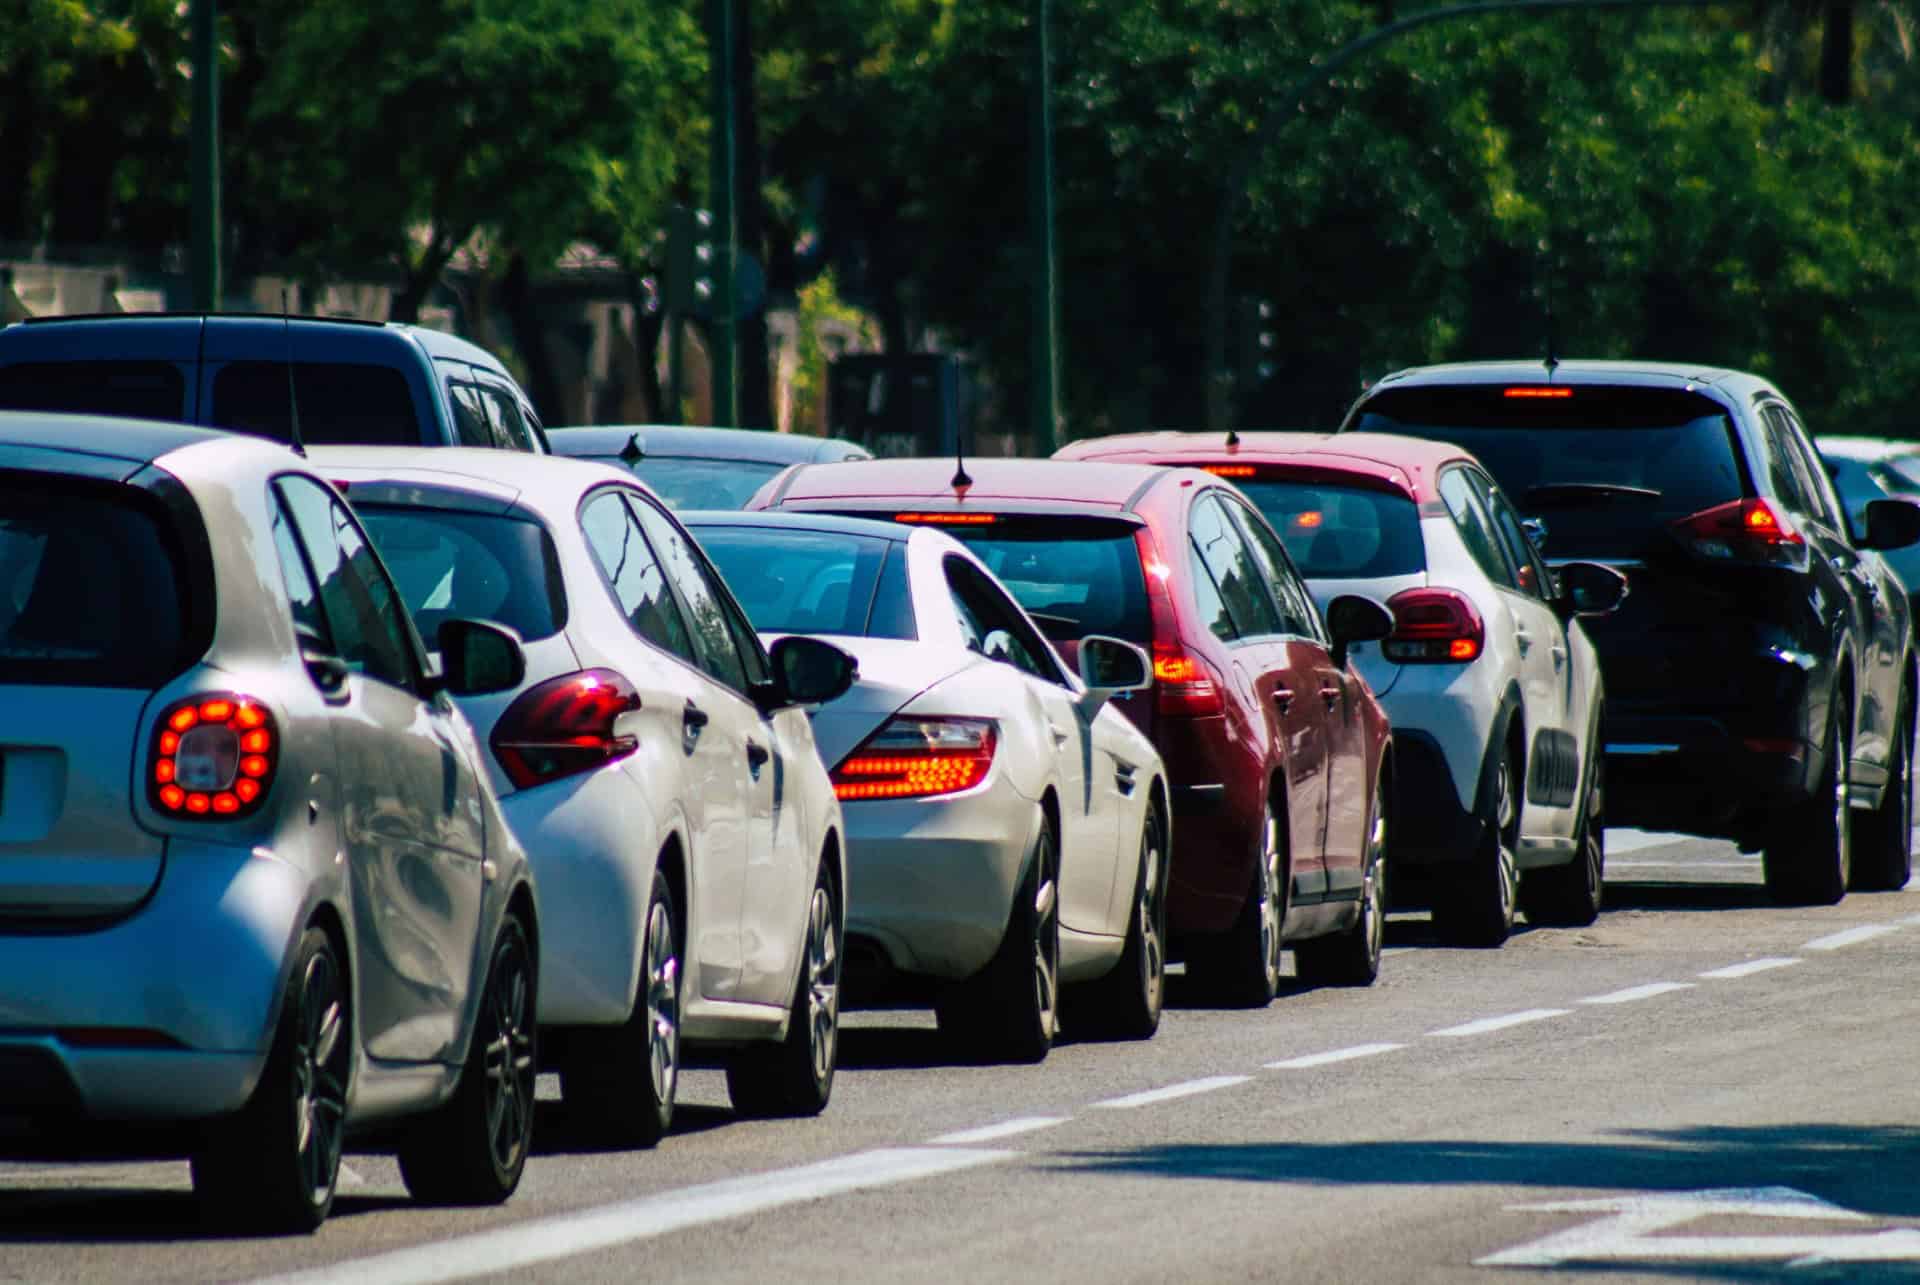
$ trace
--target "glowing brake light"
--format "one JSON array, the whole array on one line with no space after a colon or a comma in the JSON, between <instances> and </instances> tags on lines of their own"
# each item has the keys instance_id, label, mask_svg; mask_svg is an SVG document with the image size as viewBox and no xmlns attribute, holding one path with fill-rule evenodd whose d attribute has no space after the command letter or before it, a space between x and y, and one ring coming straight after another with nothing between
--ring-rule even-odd
<instances>
[{"instance_id":1,"label":"glowing brake light","mask_svg":"<svg viewBox=\"0 0 1920 1285\"><path fill-rule=\"evenodd\" d=\"M270 788L278 765L279 751L276 726L265 708L245 696L214 694L194 697L165 710L157 726L147 775L150 801L160 812L175 817L230 819L253 812Z\"/></svg>"},{"instance_id":2,"label":"glowing brake light","mask_svg":"<svg viewBox=\"0 0 1920 1285\"><path fill-rule=\"evenodd\" d=\"M1484 651L1484 622L1471 600L1456 590L1437 588L1408 589L1391 597L1387 604L1395 619L1395 631L1381 643L1383 657L1397 663L1466 663L1474 660Z\"/></svg>"},{"instance_id":3,"label":"glowing brake light","mask_svg":"<svg viewBox=\"0 0 1920 1285\"><path fill-rule=\"evenodd\" d=\"M1249 478L1255 476L1256 468L1251 465L1237 465L1207 464L1201 466L1203 470L1216 476L1231 478Z\"/></svg>"},{"instance_id":4,"label":"glowing brake light","mask_svg":"<svg viewBox=\"0 0 1920 1285\"><path fill-rule=\"evenodd\" d=\"M837 798L844 801L920 798L949 794L971 789L985 779L993 760L998 737L994 723L983 719L903 716L894 718L848 755L829 775Z\"/></svg>"},{"instance_id":5,"label":"glowing brake light","mask_svg":"<svg viewBox=\"0 0 1920 1285\"><path fill-rule=\"evenodd\" d=\"M1156 643L1153 652L1153 674L1155 682L1156 712L1162 716L1197 717L1222 714L1224 710L1223 700L1210 672L1198 658L1178 646Z\"/></svg>"},{"instance_id":6,"label":"glowing brake light","mask_svg":"<svg viewBox=\"0 0 1920 1285\"><path fill-rule=\"evenodd\" d=\"M1565 386L1519 386L1504 389L1503 394L1507 399L1567 399L1573 397L1573 388Z\"/></svg>"},{"instance_id":7,"label":"glowing brake light","mask_svg":"<svg viewBox=\"0 0 1920 1285\"><path fill-rule=\"evenodd\" d=\"M1674 522L1671 527L1676 537L1697 556L1714 560L1799 568L1806 564L1807 550L1804 540L1785 517L1775 511L1763 497L1749 497L1710 508Z\"/></svg>"},{"instance_id":8,"label":"glowing brake light","mask_svg":"<svg viewBox=\"0 0 1920 1285\"><path fill-rule=\"evenodd\" d=\"M999 521L998 516L990 513L968 512L943 513L939 512L896 513L892 519L897 523L962 526L989 525Z\"/></svg>"},{"instance_id":9,"label":"glowing brake light","mask_svg":"<svg viewBox=\"0 0 1920 1285\"><path fill-rule=\"evenodd\" d=\"M1324 515L1321 511L1309 510L1296 514L1292 521L1294 525L1301 528L1310 529L1318 528L1323 525Z\"/></svg>"}]
</instances>

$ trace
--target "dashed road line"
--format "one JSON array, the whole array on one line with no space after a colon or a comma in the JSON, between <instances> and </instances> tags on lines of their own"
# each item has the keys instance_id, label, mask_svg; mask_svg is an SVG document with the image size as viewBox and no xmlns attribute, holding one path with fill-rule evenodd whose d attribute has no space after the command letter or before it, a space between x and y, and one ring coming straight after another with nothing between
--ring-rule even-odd
<instances>
[{"instance_id":1,"label":"dashed road line","mask_svg":"<svg viewBox=\"0 0 1920 1285\"><path fill-rule=\"evenodd\" d=\"M1800 959L1787 957L1765 957L1703 972L1698 974L1701 979L1726 980L1742 978L1762 972L1798 964Z\"/></svg>"},{"instance_id":2,"label":"dashed road line","mask_svg":"<svg viewBox=\"0 0 1920 1285\"><path fill-rule=\"evenodd\" d=\"M1071 1117L1026 1117L941 1135L928 1140L929 1145L971 1145L989 1142L1067 1123Z\"/></svg>"},{"instance_id":3,"label":"dashed road line","mask_svg":"<svg viewBox=\"0 0 1920 1285\"><path fill-rule=\"evenodd\" d=\"M1160 1088L1091 1103L1091 1107L1107 1109L1129 1109L1192 1096L1249 1082L1252 1077L1244 1075L1224 1075L1203 1078L1179 1083Z\"/></svg>"},{"instance_id":4,"label":"dashed road line","mask_svg":"<svg viewBox=\"0 0 1920 1285\"><path fill-rule=\"evenodd\" d=\"M1308 1069L1386 1053L1404 1048L1404 1043L1371 1043L1264 1064L1266 1069L1282 1070L1295 1069Z\"/></svg>"},{"instance_id":5,"label":"dashed road line","mask_svg":"<svg viewBox=\"0 0 1920 1285\"><path fill-rule=\"evenodd\" d=\"M1801 949L1809 951L1829 951L1839 949L1897 931L1898 924L1870 924L1859 926L1817 938L1802 945Z\"/></svg>"},{"instance_id":6,"label":"dashed road line","mask_svg":"<svg viewBox=\"0 0 1920 1285\"><path fill-rule=\"evenodd\" d=\"M1534 1009L1479 1020L1452 1027L1427 1032L1430 1037L1464 1038L1489 1033L1510 1027L1570 1014L1571 1010L1563 1009Z\"/></svg>"},{"instance_id":7,"label":"dashed road line","mask_svg":"<svg viewBox=\"0 0 1920 1285\"><path fill-rule=\"evenodd\" d=\"M1600 995L1583 998L1575 1002L1590 1005L1607 1005L1633 1002L1687 989L1693 988L1693 983L1657 982L1628 988Z\"/></svg>"}]
</instances>

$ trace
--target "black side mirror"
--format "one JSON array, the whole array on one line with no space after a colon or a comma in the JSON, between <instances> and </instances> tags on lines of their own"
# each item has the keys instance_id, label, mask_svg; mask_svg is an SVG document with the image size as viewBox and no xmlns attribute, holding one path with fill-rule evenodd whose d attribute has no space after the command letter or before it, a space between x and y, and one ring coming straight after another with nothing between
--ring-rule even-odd
<instances>
[{"instance_id":1,"label":"black side mirror","mask_svg":"<svg viewBox=\"0 0 1920 1285\"><path fill-rule=\"evenodd\" d=\"M1336 667L1344 667L1347 663L1349 648L1355 643L1385 639L1393 633L1395 626L1393 614L1382 604L1368 597L1348 594L1335 597L1327 606L1325 618L1332 645L1330 655Z\"/></svg>"},{"instance_id":2,"label":"black side mirror","mask_svg":"<svg viewBox=\"0 0 1920 1285\"><path fill-rule=\"evenodd\" d=\"M324 693L332 696L344 687L350 671L345 662L333 652L317 630L307 623L296 623L295 633L302 662L313 682Z\"/></svg>"},{"instance_id":3,"label":"black side mirror","mask_svg":"<svg viewBox=\"0 0 1920 1285\"><path fill-rule=\"evenodd\" d=\"M436 636L443 674L433 685L455 696L480 696L518 687L525 677L525 659L518 633L495 622L451 618L440 625Z\"/></svg>"},{"instance_id":4,"label":"black side mirror","mask_svg":"<svg viewBox=\"0 0 1920 1285\"><path fill-rule=\"evenodd\" d=\"M1617 609L1629 594L1629 579L1616 569L1597 563L1576 561L1563 564L1558 570L1559 592L1555 605L1568 617L1606 615Z\"/></svg>"},{"instance_id":5,"label":"black side mirror","mask_svg":"<svg viewBox=\"0 0 1920 1285\"><path fill-rule=\"evenodd\" d=\"M1898 499L1880 499L1867 502L1865 510L1866 536L1857 542L1861 548L1873 550L1890 550L1908 547L1920 541L1920 506Z\"/></svg>"},{"instance_id":6,"label":"black side mirror","mask_svg":"<svg viewBox=\"0 0 1920 1285\"><path fill-rule=\"evenodd\" d=\"M776 640L768 651L774 673L774 706L823 704L845 693L858 676L858 660L851 654L819 639L803 635L789 635Z\"/></svg>"}]
</instances>

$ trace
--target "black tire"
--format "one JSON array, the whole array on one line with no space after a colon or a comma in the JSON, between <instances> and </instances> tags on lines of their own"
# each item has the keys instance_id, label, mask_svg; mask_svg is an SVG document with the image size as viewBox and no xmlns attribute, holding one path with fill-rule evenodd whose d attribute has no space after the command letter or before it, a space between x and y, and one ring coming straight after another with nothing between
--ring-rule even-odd
<instances>
[{"instance_id":1,"label":"black tire","mask_svg":"<svg viewBox=\"0 0 1920 1285\"><path fill-rule=\"evenodd\" d=\"M942 996L935 1008L941 1031L968 1059L1031 1064L1045 1060L1058 1032L1060 955L1057 846L1050 822L1042 821L1000 947L984 969Z\"/></svg>"},{"instance_id":2,"label":"black tire","mask_svg":"<svg viewBox=\"0 0 1920 1285\"><path fill-rule=\"evenodd\" d=\"M1363 881L1359 915L1352 926L1337 934L1299 943L1294 947L1296 976L1304 985L1365 987L1372 985L1379 975L1388 894L1387 823L1383 789L1377 785L1370 811L1363 855Z\"/></svg>"},{"instance_id":3,"label":"black tire","mask_svg":"<svg viewBox=\"0 0 1920 1285\"><path fill-rule=\"evenodd\" d=\"M284 996L269 1058L255 1093L241 1111L207 1129L202 1147L190 1159L195 1192L216 1221L263 1231L314 1232L329 1216L337 1190L353 1038L346 973L329 935L319 927L309 927L301 938Z\"/></svg>"},{"instance_id":4,"label":"black tire","mask_svg":"<svg viewBox=\"0 0 1920 1285\"><path fill-rule=\"evenodd\" d=\"M1521 820L1521 772L1513 746L1508 745L1495 763L1495 775L1487 794L1485 835L1479 852L1467 863L1448 872L1453 882L1436 897L1433 913L1435 926L1443 940L1452 945L1488 948L1503 946L1513 931L1519 888L1516 852Z\"/></svg>"},{"instance_id":5,"label":"black tire","mask_svg":"<svg viewBox=\"0 0 1920 1285\"><path fill-rule=\"evenodd\" d=\"M1784 813L1774 831L1776 837L1763 851L1764 882L1772 898L1780 904L1836 904L1844 898L1850 876L1852 840L1852 811L1847 800L1850 771L1850 700L1843 711L1837 694L1826 737L1826 763L1818 783L1805 801Z\"/></svg>"},{"instance_id":6,"label":"black tire","mask_svg":"<svg viewBox=\"0 0 1920 1285\"><path fill-rule=\"evenodd\" d=\"M1890 739L1889 778L1881 803L1872 813L1854 823L1851 888L1863 891L1896 891L1906 887L1912 875L1913 710L1911 693L1905 693Z\"/></svg>"},{"instance_id":7,"label":"black tire","mask_svg":"<svg viewBox=\"0 0 1920 1285\"><path fill-rule=\"evenodd\" d=\"M655 1147L671 1126L680 1065L681 963L684 937L677 924L670 882L665 873L656 869L641 936L641 970L632 1011L623 1026L579 1033L562 1070L562 1094L568 1110L586 1127L616 1143L639 1148Z\"/></svg>"},{"instance_id":8,"label":"black tire","mask_svg":"<svg viewBox=\"0 0 1920 1285\"><path fill-rule=\"evenodd\" d=\"M517 1188L530 1151L533 1128L537 1055L537 972L525 928L516 914L504 917L493 950L466 1063L453 1099L409 1130L398 1150L399 1168L407 1189L419 1201L430 1204L475 1206L503 1203Z\"/></svg>"},{"instance_id":9,"label":"black tire","mask_svg":"<svg viewBox=\"0 0 1920 1285\"><path fill-rule=\"evenodd\" d=\"M1189 983L1216 1002L1231 1007L1260 1008L1270 1003L1279 989L1288 874L1287 839L1283 817L1269 803L1265 811L1251 886L1233 928L1216 938L1196 940L1187 960Z\"/></svg>"},{"instance_id":10,"label":"black tire","mask_svg":"<svg viewBox=\"0 0 1920 1285\"><path fill-rule=\"evenodd\" d=\"M1531 925L1581 928L1595 923L1602 909L1604 893L1604 826L1601 758L1591 757L1590 784L1575 833L1576 849L1573 859L1562 865L1528 871L1521 877L1520 906Z\"/></svg>"},{"instance_id":11,"label":"black tire","mask_svg":"<svg viewBox=\"0 0 1920 1285\"><path fill-rule=\"evenodd\" d=\"M843 908L836 897L831 877L824 862L818 873L809 906L806 935L786 1035L782 1042L751 1047L735 1054L726 1065L729 1095L737 1113L754 1118L814 1117L825 1109L830 1099L837 1062Z\"/></svg>"},{"instance_id":12,"label":"black tire","mask_svg":"<svg viewBox=\"0 0 1920 1285\"><path fill-rule=\"evenodd\" d=\"M1130 923L1122 955L1111 971L1069 997L1067 1011L1074 1034L1097 1038L1135 1040L1153 1037L1160 1022L1165 990L1168 854L1166 822L1157 805L1149 807L1142 833Z\"/></svg>"}]
</instances>

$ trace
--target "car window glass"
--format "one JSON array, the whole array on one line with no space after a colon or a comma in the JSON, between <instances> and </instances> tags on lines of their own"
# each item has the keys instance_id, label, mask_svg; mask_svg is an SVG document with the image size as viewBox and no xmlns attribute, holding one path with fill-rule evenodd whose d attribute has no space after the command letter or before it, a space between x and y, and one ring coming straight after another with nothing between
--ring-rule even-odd
<instances>
[{"instance_id":1,"label":"car window glass","mask_svg":"<svg viewBox=\"0 0 1920 1285\"><path fill-rule=\"evenodd\" d=\"M661 510L635 493L625 495L685 608L698 663L712 678L743 693L746 689L746 673L727 613L722 604L723 596L710 571L688 538Z\"/></svg>"},{"instance_id":2,"label":"car window glass","mask_svg":"<svg viewBox=\"0 0 1920 1285\"><path fill-rule=\"evenodd\" d=\"M949 556L945 563L946 576L958 610L964 619L963 630L974 634L968 645L990 659L1002 661L1031 676L1055 683L1062 681L1058 670L1047 658L1051 650L1012 600L978 569L961 558Z\"/></svg>"},{"instance_id":3,"label":"car window glass","mask_svg":"<svg viewBox=\"0 0 1920 1285\"><path fill-rule=\"evenodd\" d=\"M335 655L356 672L397 686L412 688L415 678L411 644L398 595L374 555L372 548L346 509L316 483L290 475L275 482L312 567Z\"/></svg>"},{"instance_id":4,"label":"car window glass","mask_svg":"<svg viewBox=\"0 0 1920 1285\"><path fill-rule=\"evenodd\" d=\"M1248 636L1271 635L1282 632L1282 621L1265 582L1265 574L1217 501L1211 495L1200 497L1191 510L1189 529L1194 546L1210 572L1239 632Z\"/></svg>"},{"instance_id":5,"label":"car window glass","mask_svg":"<svg viewBox=\"0 0 1920 1285\"><path fill-rule=\"evenodd\" d=\"M1773 493L1792 513L1805 515L1812 512L1812 504L1803 471L1798 465L1784 416L1776 406L1769 405L1762 408L1760 417L1766 442L1766 471Z\"/></svg>"},{"instance_id":6,"label":"car window glass","mask_svg":"<svg viewBox=\"0 0 1920 1285\"><path fill-rule=\"evenodd\" d=\"M1477 473L1468 473L1477 498L1483 503L1493 520L1494 529L1509 562L1515 569L1515 587L1521 592L1537 598L1544 598L1551 583L1519 516L1501 491L1486 477Z\"/></svg>"},{"instance_id":7,"label":"car window glass","mask_svg":"<svg viewBox=\"0 0 1920 1285\"><path fill-rule=\"evenodd\" d=\"M422 433L410 386L401 370L386 366L346 363L261 361L234 361L221 366L213 378L209 425L290 442L292 409L296 401L300 431L304 444L420 445Z\"/></svg>"},{"instance_id":8,"label":"car window glass","mask_svg":"<svg viewBox=\"0 0 1920 1285\"><path fill-rule=\"evenodd\" d=\"M1267 525L1245 505L1237 501L1222 501L1223 506L1231 515L1264 573L1280 612L1282 632L1323 641L1318 615L1299 580L1299 576L1283 546Z\"/></svg>"},{"instance_id":9,"label":"car window glass","mask_svg":"<svg viewBox=\"0 0 1920 1285\"><path fill-rule=\"evenodd\" d=\"M1779 412L1783 419L1787 438L1808 497L1810 513L1838 533L1845 534L1849 530L1841 516L1843 512L1829 477L1820 465L1803 428L1792 412L1781 408Z\"/></svg>"},{"instance_id":10,"label":"car window glass","mask_svg":"<svg viewBox=\"0 0 1920 1285\"><path fill-rule=\"evenodd\" d=\"M1437 489L1444 504L1471 556L1494 584L1517 589L1516 579L1500 548L1489 518L1473 493L1465 469L1453 468L1442 474Z\"/></svg>"},{"instance_id":11,"label":"car window glass","mask_svg":"<svg viewBox=\"0 0 1920 1285\"><path fill-rule=\"evenodd\" d=\"M282 506L276 503L273 507L271 526L276 550L281 566L295 625L309 630L325 646L331 646L332 642L312 579Z\"/></svg>"},{"instance_id":12,"label":"car window glass","mask_svg":"<svg viewBox=\"0 0 1920 1285\"><path fill-rule=\"evenodd\" d=\"M489 382L482 385L481 392L487 407L488 422L497 446L504 449L532 452L536 450L533 435L524 418L517 398L507 390L494 383Z\"/></svg>"},{"instance_id":13,"label":"car window glass","mask_svg":"<svg viewBox=\"0 0 1920 1285\"><path fill-rule=\"evenodd\" d=\"M26 362L0 366L0 409L64 412L168 420L185 420L186 382L179 367L169 362L116 361Z\"/></svg>"},{"instance_id":14,"label":"car window glass","mask_svg":"<svg viewBox=\"0 0 1920 1285\"><path fill-rule=\"evenodd\" d=\"M691 665L698 664L689 631L667 584L666 577L637 522L618 494L609 490L590 500L581 512L581 528L594 559L603 574L623 617L638 636Z\"/></svg>"},{"instance_id":15,"label":"car window glass","mask_svg":"<svg viewBox=\"0 0 1920 1285\"><path fill-rule=\"evenodd\" d=\"M479 388L474 384L447 378L446 387L460 445L487 448L496 445L488 422L486 403Z\"/></svg>"},{"instance_id":16,"label":"car window glass","mask_svg":"<svg viewBox=\"0 0 1920 1285\"><path fill-rule=\"evenodd\" d=\"M1190 569L1198 615L1215 637L1223 641L1231 641L1239 637L1239 632L1212 576L1197 548L1189 544Z\"/></svg>"}]
</instances>

